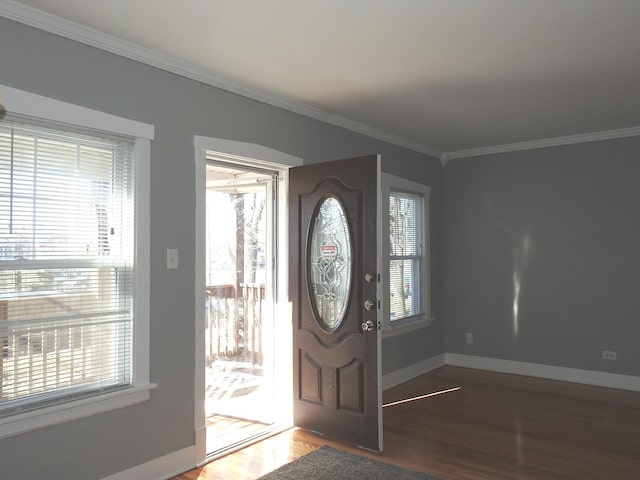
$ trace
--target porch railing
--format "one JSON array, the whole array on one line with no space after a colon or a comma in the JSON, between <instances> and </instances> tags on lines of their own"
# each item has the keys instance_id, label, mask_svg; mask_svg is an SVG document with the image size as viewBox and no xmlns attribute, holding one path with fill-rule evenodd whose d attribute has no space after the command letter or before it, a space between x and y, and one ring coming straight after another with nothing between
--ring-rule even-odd
<instances>
[{"instance_id":1,"label":"porch railing","mask_svg":"<svg viewBox=\"0 0 640 480\"><path fill-rule=\"evenodd\" d=\"M110 337L111 324L105 325L104 319L94 325L87 319L99 311L94 295L90 293L65 293L51 292L46 294L11 297L0 295L0 399L9 399L92 381L95 375L109 371L110 356L105 354L103 343ZM265 286L261 284L242 284L236 290L235 285L213 285L207 287L207 364L211 365L216 359L222 358L249 362L262 366L263 358L262 338L265 303ZM46 309L53 321L31 321L31 315L42 311ZM86 314L82 316L73 310L75 304L81 304ZM70 314L74 319L65 319Z\"/></svg>"},{"instance_id":2,"label":"porch railing","mask_svg":"<svg viewBox=\"0 0 640 480\"><path fill-rule=\"evenodd\" d=\"M91 320L99 311L99 306L93 293L27 292L21 295L0 295L0 400L8 400L101 380L111 369L112 356L109 350L109 338L115 338L116 321L111 322L100 316L94 324ZM41 319L44 311L48 318ZM83 314L78 310L81 305Z\"/></svg>"},{"instance_id":3,"label":"porch railing","mask_svg":"<svg viewBox=\"0 0 640 480\"><path fill-rule=\"evenodd\" d=\"M207 362L208 366L218 359L229 359L250 362L261 366L263 359L262 339L263 331L263 318L265 299L265 284L239 284L238 292L233 284L207 286L206 290L207 300L207 333L206 342Z\"/></svg>"}]
</instances>

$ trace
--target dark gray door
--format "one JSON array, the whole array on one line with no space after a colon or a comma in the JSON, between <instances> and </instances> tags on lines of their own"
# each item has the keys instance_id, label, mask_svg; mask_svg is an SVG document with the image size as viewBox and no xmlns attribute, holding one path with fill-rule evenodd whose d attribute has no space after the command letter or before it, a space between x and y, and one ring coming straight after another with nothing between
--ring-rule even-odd
<instances>
[{"instance_id":1,"label":"dark gray door","mask_svg":"<svg viewBox=\"0 0 640 480\"><path fill-rule=\"evenodd\" d=\"M380 344L377 299L377 212L379 161L377 155L295 167L290 170L290 298L292 302L293 331L294 419L296 426L318 432L330 438L378 451L382 450L379 348Z\"/></svg>"}]
</instances>

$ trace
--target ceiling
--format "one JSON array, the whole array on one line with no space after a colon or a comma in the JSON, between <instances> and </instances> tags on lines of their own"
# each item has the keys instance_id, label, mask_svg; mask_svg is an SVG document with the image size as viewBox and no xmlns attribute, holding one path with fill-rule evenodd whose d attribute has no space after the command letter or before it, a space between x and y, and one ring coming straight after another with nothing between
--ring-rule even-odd
<instances>
[{"instance_id":1,"label":"ceiling","mask_svg":"<svg viewBox=\"0 0 640 480\"><path fill-rule=\"evenodd\" d=\"M290 0L111 0L107 2L80 0L0 0L0 14L6 16L7 7L29 6L127 41L129 51L139 46L149 56L158 53L171 70L277 105L422 151L434 154L640 126L640 0L334 0L312 1Z\"/></svg>"}]
</instances>

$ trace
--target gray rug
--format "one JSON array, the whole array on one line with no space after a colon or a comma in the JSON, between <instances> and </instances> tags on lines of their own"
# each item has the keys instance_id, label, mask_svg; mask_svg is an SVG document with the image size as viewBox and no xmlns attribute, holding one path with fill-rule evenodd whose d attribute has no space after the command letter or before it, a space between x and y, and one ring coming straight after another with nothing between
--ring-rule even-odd
<instances>
[{"instance_id":1,"label":"gray rug","mask_svg":"<svg viewBox=\"0 0 640 480\"><path fill-rule=\"evenodd\" d=\"M324 446L283 466L276 470L261 477L257 480L438 480L435 476L404 469L399 467L341 451L328 446Z\"/></svg>"}]
</instances>

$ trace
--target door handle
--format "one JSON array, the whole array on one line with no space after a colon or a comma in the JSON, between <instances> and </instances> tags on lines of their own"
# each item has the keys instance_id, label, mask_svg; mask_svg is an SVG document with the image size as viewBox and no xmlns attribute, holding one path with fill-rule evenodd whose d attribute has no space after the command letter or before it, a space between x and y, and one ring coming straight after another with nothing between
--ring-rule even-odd
<instances>
[{"instance_id":1,"label":"door handle","mask_svg":"<svg viewBox=\"0 0 640 480\"><path fill-rule=\"evenodd\" d=\"M367 320L361 324L362 331L364 332L371 331L375 329L375 325L373 321L371 320Z\"/></svg>"},{"instance_id":2,"label":"door handle","mask_svg":"<svg viewBox=\"0 0 640 480\"><path fill-rule=\"evenodd\" d=\"M375 306L375 302L369 299L368 299L364 302L364 306L366 310L372 310Z\"/></svg>"}]
</instances>

